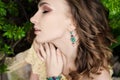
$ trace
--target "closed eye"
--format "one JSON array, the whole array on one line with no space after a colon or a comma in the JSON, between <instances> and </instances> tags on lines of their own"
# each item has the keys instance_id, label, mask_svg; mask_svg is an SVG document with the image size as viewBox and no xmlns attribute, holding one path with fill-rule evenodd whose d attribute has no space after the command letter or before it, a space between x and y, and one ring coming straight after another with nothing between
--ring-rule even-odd
<instances>
[{"instance_id":1,"label":"closed eye","mask_svg":"<svg viewBox=\"0 0 120 80\"><path fill-rule=\"evenodd\" d=\"M42 5L42 10L43 12L41 13L45 14L51 11L52 9L49 7L45 5L43 7Z\"/></svg>"},{"instance_id":2,"label":"closed eye","mask_svg":"<svg viewBox=\"0 0 120 80\"><path fill-rule=\"evenodd\" d=\"M43 14L50 12L48 11L43 11Z\"/></svg>"}]
</instances>

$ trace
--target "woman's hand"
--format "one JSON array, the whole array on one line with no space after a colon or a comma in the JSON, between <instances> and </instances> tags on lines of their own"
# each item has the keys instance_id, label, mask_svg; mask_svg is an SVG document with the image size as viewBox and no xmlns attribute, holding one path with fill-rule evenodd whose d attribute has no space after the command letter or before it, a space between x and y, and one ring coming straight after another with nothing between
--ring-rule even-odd
<instances>
[{"instance_id":1,"label":"woman's hand","mask_svg":"<svg viewBox=\"0 0 120 80\"><path fill-rule=\"evenodd\" d=\"M39 52L38 57L39 55L40 59L46 63L47 73L47 77L59 76L62 72L63 68L63 56L60 50L59 49L55 49L55 46L51 43L45 43L44 45L40 44L39 48Z\"/></svg>"}]
</instances>

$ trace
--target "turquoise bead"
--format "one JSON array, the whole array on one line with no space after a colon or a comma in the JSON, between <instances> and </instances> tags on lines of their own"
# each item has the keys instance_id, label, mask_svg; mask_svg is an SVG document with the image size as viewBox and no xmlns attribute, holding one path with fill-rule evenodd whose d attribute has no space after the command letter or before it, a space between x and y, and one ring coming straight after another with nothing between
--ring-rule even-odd
<instances>
[{"instance_id":1,"label":"turquoise bead","mask_svg":"<svg viewBox=\"0 0 120 80\"><path fill-rule=\"evenodd\" d=\"M76 41L74 37L72 37L71 40L73 43Z\"/></svg>"},{"instance_id":2,"label":"turquoise bead","mask_svg":"<svg viewBox=\"0 0 120 80\"><path fill-rule=\"evenodd\" d=\"M59 77L50 77L46 79L48 80L60 80L61 78L61 76L57 76Z\"/></svg>"}]
</instances>

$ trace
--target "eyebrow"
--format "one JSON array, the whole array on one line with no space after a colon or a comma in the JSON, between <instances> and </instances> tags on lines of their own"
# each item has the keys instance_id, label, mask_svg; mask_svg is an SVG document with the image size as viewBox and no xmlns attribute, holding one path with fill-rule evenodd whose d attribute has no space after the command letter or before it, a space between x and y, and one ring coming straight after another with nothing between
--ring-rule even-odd
<instances>
[{"instance_id":1,"label":"eyebrow","mask_svg":"<svg viewBox=\"0 0 120 80\"><path fill-rule=\"evenodd\" d=\"M40 7L45 4L49 4L48 5L50 4L46 2L40 2L39 4L38 2L38 7Z\"/></svg>"}]
</instances>

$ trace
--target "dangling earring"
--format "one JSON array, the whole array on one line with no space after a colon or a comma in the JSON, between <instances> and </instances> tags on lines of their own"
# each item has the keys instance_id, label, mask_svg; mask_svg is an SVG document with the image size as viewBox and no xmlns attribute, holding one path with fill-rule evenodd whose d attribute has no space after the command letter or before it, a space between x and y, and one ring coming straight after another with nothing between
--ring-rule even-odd
<instances>
[{"instance_id":1,"label":"dangling earring","mask_svg":"<svg viewBox=\"0 0 120 80\"><path fill-rule=\"evenodd\" d=\"M70 39L73 45L75 44L76 40L74 34L73 36L73 31L70 31L71 37Z\"/></svg>"}]
</instances>

